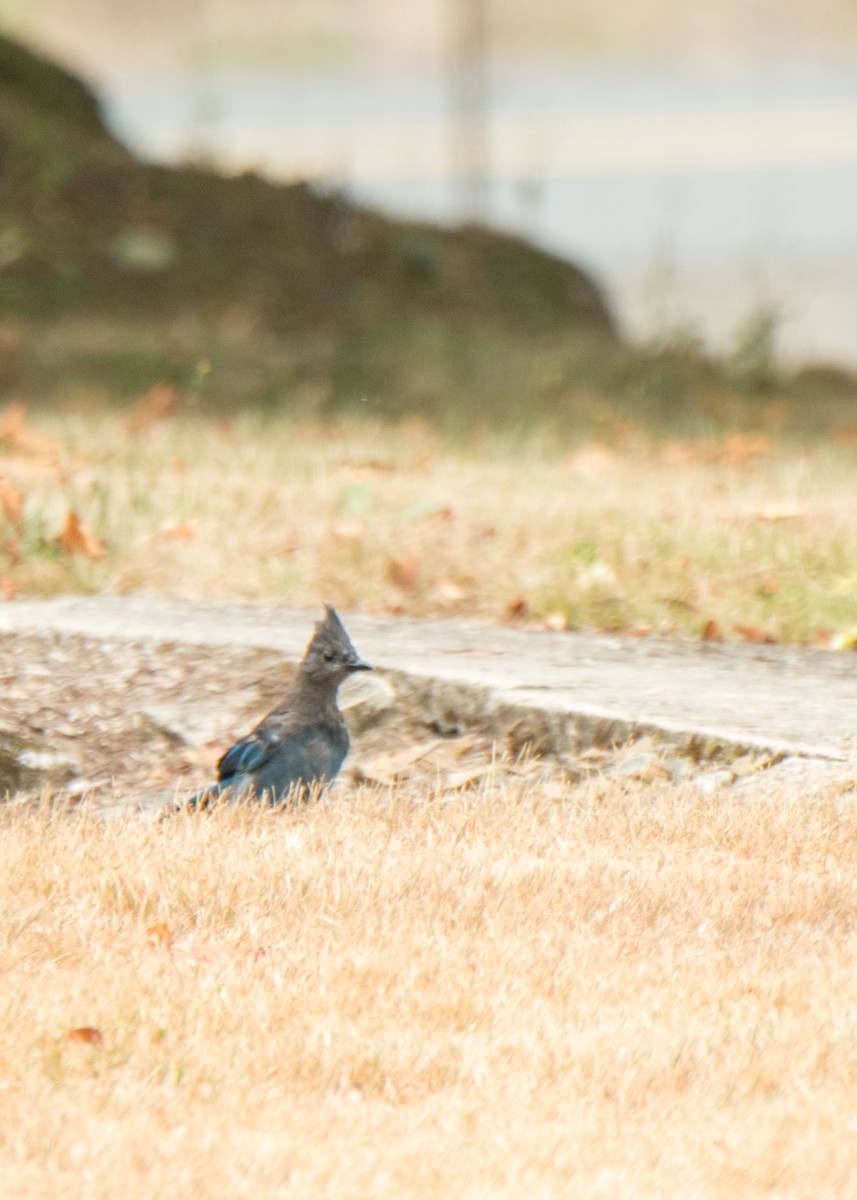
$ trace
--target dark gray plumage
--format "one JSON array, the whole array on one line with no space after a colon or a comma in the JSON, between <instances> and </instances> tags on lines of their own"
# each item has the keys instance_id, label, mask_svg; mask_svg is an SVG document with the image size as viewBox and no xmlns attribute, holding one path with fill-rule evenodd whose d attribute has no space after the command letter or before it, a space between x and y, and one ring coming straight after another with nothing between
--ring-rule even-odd
<instances>
[{"instance_id":1,"label":"dark gray plumage","mask_svg":"<svg viewBox=\"0 0 857 1200\"><path fill-rule=\"evenodd\" d=\"M335 610L327 604L325 618L317 624L297 672L282 703L268 714L251 732L232 746L218 761L218 782L192 796L181 808L201 808L220 797L231 798L254 795L272 804L282 803L292 791L294 795L331 781L338 773L350 746L347 728L337 704L337 687L352 672L372 669L357 654Z\"/></svg>"}]
</instances>

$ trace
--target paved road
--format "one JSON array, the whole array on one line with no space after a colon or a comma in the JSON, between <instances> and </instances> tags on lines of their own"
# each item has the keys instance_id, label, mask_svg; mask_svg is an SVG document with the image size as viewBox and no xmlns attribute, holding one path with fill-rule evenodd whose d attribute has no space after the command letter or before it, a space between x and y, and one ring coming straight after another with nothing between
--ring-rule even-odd
<instances>
[{"instance_id":1,"label":"paved road","mask_svg":"<svg viewBox=\"0 0 857 1200\"><path fill-rule=\"evenodd\" d=\"M704 754L720 749L733 754L753 748L846 762L857 755L857 661L852 654L776 646L715 645L676 640L642 639L512 629L463 620L427 621L343 613L356 645L367 659L391 674L401 696L437 722L479 725L498 734L515 725L524 726L547 750L573 750L653 732L664 743ZM137 596L13 601L0 606L0 632L61 632L91 637L176 642L205 646L244 645L269 649L295 661L300 656L317 613L252 606L184 602Z\"/></svg>"}]
</instances>

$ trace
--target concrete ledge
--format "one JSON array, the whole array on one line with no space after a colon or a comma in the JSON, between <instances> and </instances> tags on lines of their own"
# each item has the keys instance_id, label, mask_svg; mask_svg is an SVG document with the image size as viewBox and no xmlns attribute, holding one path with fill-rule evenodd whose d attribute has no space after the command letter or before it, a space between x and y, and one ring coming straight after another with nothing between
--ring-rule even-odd
<instances>
[{"instance_id":1,"label":"concrete ledge","mask_svg":"<svg viewBox=\"0 0 857 1200\"><path fill-rule=\"evenodd\" d=\"M442 732L466 728L536 746L549 754L579 753L592 745L619 743L644 735L697 760L732 759L753 750L776 758L795 755L846 762L853 756L857 729L857 663L851 655L791 647L701 643L510 629L467 620L425 621L342 613L359 651L392 678L402 705ZM255 606L200 603L137 595L129 597L72 597L8 602L0 607L0 634L73 634L92 639L210 646L246 646L271 651L292 662L300 658L318 613Z\"/></svg>"}]
</instances>

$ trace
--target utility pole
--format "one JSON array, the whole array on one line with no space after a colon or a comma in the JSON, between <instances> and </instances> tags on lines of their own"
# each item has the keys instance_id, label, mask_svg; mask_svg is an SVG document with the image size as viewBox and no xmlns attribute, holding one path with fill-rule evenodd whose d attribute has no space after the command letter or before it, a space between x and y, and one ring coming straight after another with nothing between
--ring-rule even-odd
<instances>
[{"instance_id":1,"label":"utility pole","mask_svg":"<svg viewBox=\"0 0 857 1200\"><path fill-rule=\"evenodd\" d=\"M490 171L488 137L488 33L487 0L448 0L452 5L452 39L450 62L450 175L459 219L465 223L484 224L488 218Z\"/></svg>"}]
</instances>

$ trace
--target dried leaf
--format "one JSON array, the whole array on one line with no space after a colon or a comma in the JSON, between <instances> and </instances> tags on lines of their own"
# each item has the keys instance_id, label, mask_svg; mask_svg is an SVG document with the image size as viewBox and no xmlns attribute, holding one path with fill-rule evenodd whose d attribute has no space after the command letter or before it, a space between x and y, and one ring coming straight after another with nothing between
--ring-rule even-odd
<instances>
[{"instance_id":1,"label":"dried leaf","mask_svg":"<svg viewBox=\"0 0 857 1200\"><path fill-rule=\"evenodd\" d=\"M103 1041L103 1036L100 1030L94 1027L78 1027L70 1030L66 1035L66 1040L73 1043L89 1045L100 1045Z\"/></svg>"},{"instance_id":2,"label":"dried leaf","mask_svg":"<svg viewBox=\"0 0 857 1200\"><path fill-rule=\"evenodd\" d=\"M7 479L0 476L0 505L7 521L20 531L22 521L23 491Z\"/></svg>"},{"instance_id":3,"label":"dried leaf","mask_svg":"<svg viewBox=\"0 0 857 1200\"><path fill-rule=\"evenodd\" d=\"M511 622L524 619L528 616L529 610L529 602L527 597L523 596L519 596L508 603L504 609L503 618L506 622Z\"/></svg>"},{"instance_id":4,"label":"dried leaf","mask_svg":"<svg viewBox=\"0 0 857 1200\"><path fill-rule=\"evenodd\" d=\"M63 529L51 540L60 545L64 554L71 555L78 552L93 560L103 557L105 550L104 545L81 520L77 513L69 508Z\"/></svg>"},{"instance_id":5,"label":"dried leaf","mask_svg":"<svg viewBox=\"0 0 857 1200\"><path fill-rule=\"evenodd\" d=\"M702 641L723 642L723 637L719 627L715 619L709 618L704 625L701 634Z\"/></svg>"},{"instance_id":6,"label":"dried leaf","mask_svg":"<svg viewBox=\"0 0 857 1200\"><path fill-rule=\"evenodd\" d=\"M124 424L126 431L130 433L138 433L147 428L156 421L171 415L176 411L180 399L178 391L174 385L161 382L152 386L149 390L137 403L125 419Z\"/></svg>"},{"instance_id":7,"label":"dried leaf","mask_svg":"<svg viewBox=\"0 0 857 1200\"><path fill-rule=\"evenodd\" d=\"M653 631L651 624L644 622L638 622L628 628L627 635L631 637L646 637L651 635Z\"/></svg>"},{"instance_id":8,"label":"dried leaf","mask_svg":"<svg viewBox=\"0 0 857 1200\"><path fill-rule=\"evenodd\" d=\"M568 615L560 610L547 614L542 623L542 627L548 631L567 631L569 627Z\"/></svg>"},{"instance_id":9,"label":"dried leaf","mask_svg":"<svg viewBox=\"0 0 857 1200\"><path fill-rule=\"evenodd\" d=\"M403 590L412 590L417 586L419 579L422 563L422 556L417 552L400 559L389 559L387 567L388 577L395 585Z\"/></svg>"},{"instance_id":10,"label":"dried leaf","mask_svg":"<svg viewBox=\"0 0 857 1200\"><path fill-rule=\"evenodd\" d=\"M13 600L16 594L16 589L13 581L5 577L0 577L0 599L5 600Z\"/></svg>"},{"instance_id":11,"label":"dried leaf","mask_svg":"<svg viewBox=\"0 0 857 1200\"><path fill-rule=\"evenodd\" d=\"M741 636L743 640L755 644L776 644L779 640L772 631L758 626L738 623L735 627L736 632Z\"/></svg>"},{"instance_id":12,"label":"dried leaf","mask_svg":"<svg viewBox=\"0 0 857 1200\"><path fill-rule=\"evenodd\" d=\"M153 947L162 946L169 946L172 942L174 937L172 929L167 922L158 922L149 926L146 930L146 940L149 945Z\"/></svg>"}]
</instances>

